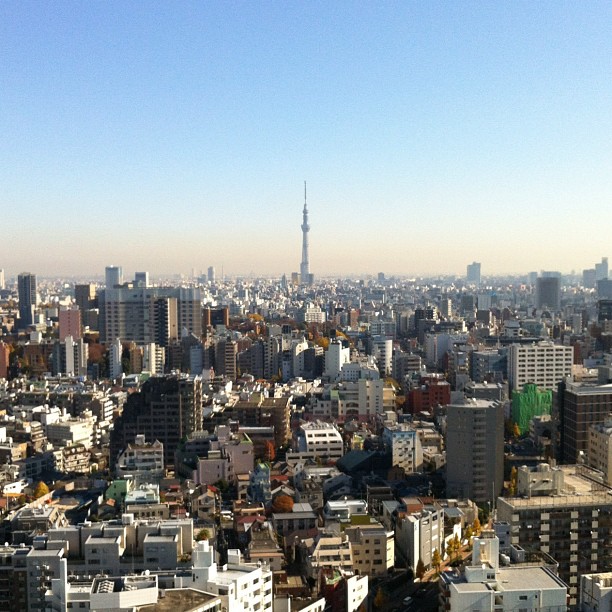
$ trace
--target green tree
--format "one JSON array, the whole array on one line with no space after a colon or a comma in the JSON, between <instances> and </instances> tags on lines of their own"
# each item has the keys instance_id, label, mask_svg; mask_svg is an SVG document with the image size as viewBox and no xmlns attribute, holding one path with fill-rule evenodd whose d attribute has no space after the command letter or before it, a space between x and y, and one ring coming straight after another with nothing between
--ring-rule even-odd
<instances>
[{"instance_id":1,"label":"green tree","mask_svg":"<svg viewBox=\"0 0 612 612\"><path fill-rule=\"evenodd\" d=\"M196 537L196 541L200 541L209 540L211 536L209 530L205 528L202 528L198 533Z\"/></svg>"}]
</instances>

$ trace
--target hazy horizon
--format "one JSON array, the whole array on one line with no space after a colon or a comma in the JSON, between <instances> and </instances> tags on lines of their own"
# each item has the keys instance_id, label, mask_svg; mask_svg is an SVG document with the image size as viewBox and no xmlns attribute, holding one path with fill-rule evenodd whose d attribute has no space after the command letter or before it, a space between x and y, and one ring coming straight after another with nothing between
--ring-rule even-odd
<instances>
[{"instance_id":1,"label":"hazy horizon","mask_svg":"<svg viewBox=\"0 0 612 612\"><path fill-rule=\"evenodd\" d=\"M450 3L260 2L94 3L11 1L0 4L0 97L3 146L0 150L3 226L0 266L9 278L26 269L41 276L101 274L111 262L127 270L147 270L156 276L213 267L229 276L278 276L300 270L303 181L308 181L310 269L318 277L377 274L409 276L464 275L467 263L481 261L483 275L519 275L531 270L583 270L607 255L612 214L612 3Z\"/></svg>"}]
</instances>

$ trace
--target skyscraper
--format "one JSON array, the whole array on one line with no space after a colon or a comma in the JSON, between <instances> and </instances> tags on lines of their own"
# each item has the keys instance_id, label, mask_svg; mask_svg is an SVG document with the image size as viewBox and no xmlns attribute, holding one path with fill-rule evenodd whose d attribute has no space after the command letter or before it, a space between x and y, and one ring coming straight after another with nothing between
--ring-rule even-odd
<instances>
[{"instance_id":1,"label":"skyscraper","mask_svg":"<svg viewBox=\"0 0 612 612\"><path fill-rule=\"evenodd\" d=\"M122 284L123 282L123 275L122 268L119 266L110 265L105 268L105 280L106 288L109 289Z\"/></svg>"},{"instance_id":2,"label":"skyscraper","mask_svg":"<svg viewBox=\"0 0 612 612\"><path fill-rule=\"evenodd\" d=\"M313 280L309 270L308 236L308 233L310 229L308 222L308 213L306 195L306 182L304 182L304 195L303 222L301 226L303 235L302 246L302 259L300 267L301 284L311 284Z\"/></svg>"},{"instance_id":3,"label":"skyscraper","mask_svg":"<svg viewBox=\"0 0 612 612\"><path fill-rule=\"evenodd\" d=\"M34 312L37 304L36 285L36 275L26 272L24 272L18 275L19 319L20 317L20 328L26 328L34 323Z\"/></svg>"},{"instance_id":4,"label":"skyscraper","mask_svg":"<svg viewBox=\"0 0 612 612\"><path fill-rule=\"evenodd\" d=\"M476 284L476 285L480 284L481 280L481 263L477 262L473 262L472 264L467 265L466 275L466 279L467 283L472 284Z\"/></svg>"},{"instance_id":5,"label":"skyscraper","mask_svg":"<svg viewBox=\"0 0 612 612\"><path fill-rule=\"evenodd\" d=\"M0 290L6 289L5 288L5 273L4 269L0 269Z\"/></svg>"},{"instance_id":6,"label":"skyscraper","mask_svg":"<svg viewBox=\"0 0 612 612\"><path fill-rule=\"evenodd\" d=\"M550 308L556 311L560 310L560 278L552 276L543 276L536 279L536 304L537 308Z\"/></svg>"},{"instance_id":7,"label":"skyscraper","mask_svg":"<svg viewBox=\"0 0 612 612\"><path fill-rule=\"evenodd\" d=\"M609 275L608 264L608 258L603 256L601 262L595 264L595 272L596 280L607 280Z\"/></svg>"}]
</instances>

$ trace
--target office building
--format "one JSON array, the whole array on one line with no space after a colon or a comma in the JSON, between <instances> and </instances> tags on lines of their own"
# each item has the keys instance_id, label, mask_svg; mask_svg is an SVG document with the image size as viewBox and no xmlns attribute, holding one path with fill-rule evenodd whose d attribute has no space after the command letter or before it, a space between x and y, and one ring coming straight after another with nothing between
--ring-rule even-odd
<instances>
[{"instance_id":1,"label":"office building","mask_svg":"<svg viewBox=\"0 0 612 612\"><path fill-rule=\"evenodd\" d=\"M213 266L209 266L207 272L207 280L212 283L214 283L216 278L215 272L215 268Z\"/></svg>"},{"instance_id":2,"label":"office building","mask_svg":"<svg viewBox=\"0 0 612 612\"><path fill-rule=\"evenodd\" d=\"M467 284L472 284L479 285L481 281L481 263L477 262L473 262L472 264L467 265L466 280Z\"/></svg>"},{"instance_id":3,"label":"office building","mask_svg":"<svg viewBox=\"0 0 612 612\"><path fill-rule=\"evenodd\" d=\"M105 285L107 289L110 289L119 286L123 284L123 272L121 267L119 266L110 265L105 268Z\"/></svg>"},{"instance_id":4,"label":"office building","mask_svg":"<svg viewBox=\"0 0 612 612\"><path fill-rule=\"evenodd\" d=\"M585 289L591 289L595 288L596 284L596 271L593 267L589 269L584 269L582 275L582 284Z\"/></svg>"},{"instance_id":5,"label":"office building","mask_svg":"<svg viewBox=\"0 0 612 612\"><path fill-rule=\"evenodd\" d=\"M502 403L471 399L461 404L450 404L447 409L447 467L446 476L448 497L469 498L479 503L492 502L503 490L504 428L504 416Z\"/></svg>"},{"instance_id":6,"label":"office building","mask_svg":"<svg viewBox=\"0 0 612 612\"><path fill-rule=\"evenodd\" d=\"M556 276L543 276L536 279L536 306L540 309L551 309L556 312L560 310L560 278Z\"/></svg>"},{"instance_id":7,"label":"office building","mask_svg":"<svg viewBox=\"0 0 612 612\"><path fill-rule=\"evenodd\" d=\"M18 275L19 320L19 327L23 330L34 323L36 306L37 306L37 290L36 275L26 272L24 272Z\"/></svg>"},{"instance_id":8,"label":"office building","mask_svg":"<svg viewBox=\"0 0 612 612\"><path fill-rule=\"evenodd\" d=\"M142 272L135 272L134 285L136 287L142 287L146 288L150 286L149 276L149 272L146 271Z\"/></svg>"},{"instance_id":9,"label":"office building","mask_svg":"<svg viewBox=\"0 0 612 612\"><path fill-rule=\"evenodd\" d=\"M199 338L202 332L201 292L199 288L144 287L120 287L101 291L99 298L101 325L101 340L108 343L118 337L124 341L142 344L153 342L159 343L159 338L164 337L166 341L175 336L181 337L183 329ZM176 305L170 303L169 300L176 300Z\"/></svg>"},{"instance_id":10,"label":"office building","mask_svg":"<svg viewBox=\"0 0 612 612\"><path fill-rule=\"evenodd\" d=\"M575 463L583 461L588 450L589 428L593 425L604 423L612 412L612 384L599 385L590 383L570 382L563 381L559 385L554 398L554 423L557 432L554 441L557 446L557 459L564 463Z\"/></svg>"},{"instance_id":11,"label":"office building","mask_svg":"<svg viewBox=\"0 0 612 612\"><path fill-rule=\"evenodd\" d=\"M595 277L596 281L603 280L607 280L609 276L608 263L608 258L603 256L601 262L595 264Z\"/></svg>"},{"instance_id":12,"label":"office building","mask_svg":"<svg viewBox=\"0 0 612 612\"><path fill-rule=\"evenodd\" d=\"M559 382L572 374L572 368L574 351L573 347L557 345L551 342L542 342L535 344L513 344L509 347L508 356L508 379L510 391L522 389L526 383L533 383L543 390L554 390Z\"/></svg>"},{"instance_id":13,"label":"office building","mask_svg":"<svg viewBox=\"0 0 612 612\"><path fill-rule=\"evenodd\" d=\"M5 283L5 273L4 269L0 269L0 290L4 290L6 288Z\"/></svg>"},{"instance_id":14,"label":"office building","mask_svg":"<svg viewBox=\"0 0 612 612\"><path fill-rule=\"evenodd\" d=\"M75 302L77 306L82 313L96 307L96 285L89 283L87 284L79 284L75 285Z\"/></svg>"}]
</instances>

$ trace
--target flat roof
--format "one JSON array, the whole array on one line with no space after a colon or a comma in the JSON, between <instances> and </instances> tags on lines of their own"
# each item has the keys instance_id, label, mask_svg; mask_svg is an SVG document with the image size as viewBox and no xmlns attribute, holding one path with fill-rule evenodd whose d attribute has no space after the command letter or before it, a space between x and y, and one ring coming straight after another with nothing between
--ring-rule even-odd
<instances>
[{"instance_id":1,"label":"flat roof","mask_svg":"<svg viewBox=\"0 0 612 612\"><path fill-rule=\"evenodd\" d=\"M163 597L158 597L157 603L142 606L138 606L139 612L188 612L197 610L204 604L211 603L219 597L191 588L187 589L165 589Z\"/></svg>"}]
</instances>

